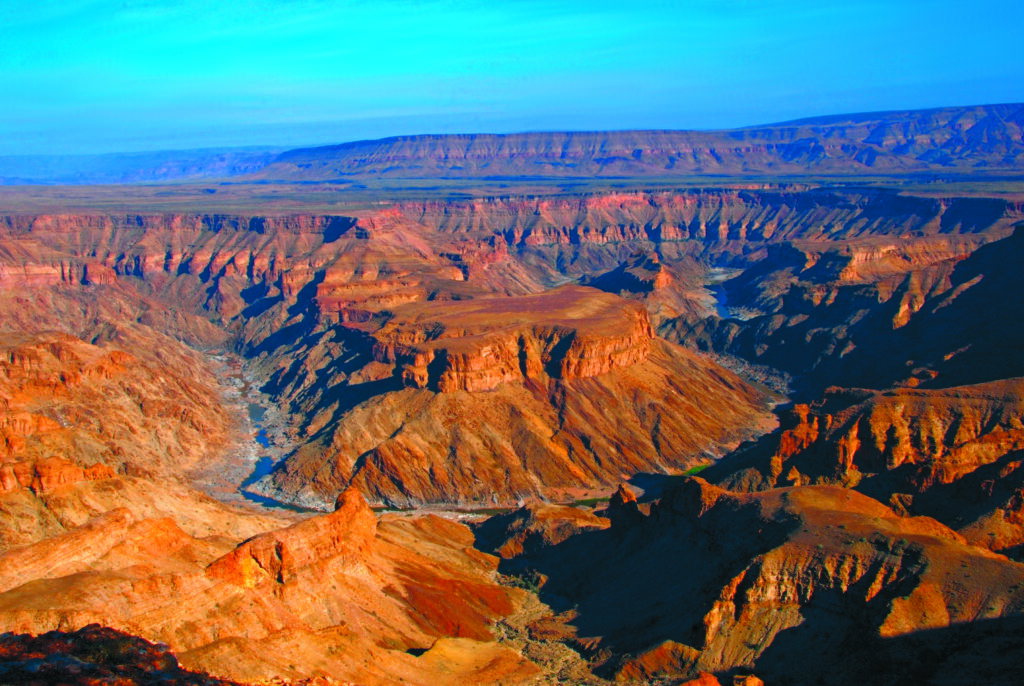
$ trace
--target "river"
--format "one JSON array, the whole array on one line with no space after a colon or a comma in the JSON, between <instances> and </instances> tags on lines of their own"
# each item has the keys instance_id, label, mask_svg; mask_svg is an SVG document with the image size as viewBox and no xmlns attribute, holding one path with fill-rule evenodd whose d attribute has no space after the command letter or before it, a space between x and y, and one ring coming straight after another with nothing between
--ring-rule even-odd
<instances>
[{"instance_id":1,"label":"river","mask_svg":"<svg viewBox=\"0 0 1024 686\"><path fill-rule=\"evenodd\" d=\"M307 511L248 491L247 487L269 473L291 448L285 417L267 395L260 392L258 383L247 374L242 360L234 354L218 353L209 357L221 387L226 407L236 416L236 430L230 438L231 444L219 456L204 467L192 472L189 476L196 487L222 502L247 505L272 510Z\"/></svg>"}]
</instances>

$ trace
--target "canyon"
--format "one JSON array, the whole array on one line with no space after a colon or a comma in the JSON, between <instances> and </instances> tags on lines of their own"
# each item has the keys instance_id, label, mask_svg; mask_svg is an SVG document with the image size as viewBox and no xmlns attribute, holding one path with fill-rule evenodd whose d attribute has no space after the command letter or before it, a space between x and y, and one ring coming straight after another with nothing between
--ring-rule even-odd
<instances>
[{"instance_id":1,"label":"canyon","mask_svg":"<svg viewBox=\"0 0 1024 686\"><path fill-rule=\"evenodd\" d=\"M102 191L82 208L83 188L0 196L0 628L0 675L41 669L66 674L163 674L182 683L769 683L1011 683L1024 613L1024 332L1019 265L1024 257L1024 192L940 184L931 191L805 176L941 173L1019 173L1020 105L813 120L702 136L685 132L422 137L295 151L208 194L196 185ZM626 186L481 193L481 177L528 174L553 177L632 174ZM636 181L670 163L681 173L722 172L718 183L670 188ZM341 177L409 185L394 197L329 183ZM437 176L461 191L418 191L412 180ZM801 181L752 182L741 173L805 174ZM257 436L250 408L274 417Z\"/></svg>"}]
</instances>

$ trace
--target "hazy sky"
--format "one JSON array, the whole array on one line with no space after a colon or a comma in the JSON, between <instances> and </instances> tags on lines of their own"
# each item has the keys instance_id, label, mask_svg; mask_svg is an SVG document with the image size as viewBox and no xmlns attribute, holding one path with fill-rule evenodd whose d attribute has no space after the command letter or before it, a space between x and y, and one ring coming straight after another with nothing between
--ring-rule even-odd
<instances>
[{"instance_id":1,"label":"hazy sky","mask_svg":"<svg viewBox=\"0 0 1024 686\"><path fill-rule=\"evenodd\" d=\"M786 0L543 0L444 1L440 0L329 1L311 0L162 1L0 0L0 154L119 151L220 146L317 144L412 133L647 128L723 128L825 114L952 105L1024 101L1024 3L1019 0L878 0L841 2Z\"/></svg>"}]
</instances>

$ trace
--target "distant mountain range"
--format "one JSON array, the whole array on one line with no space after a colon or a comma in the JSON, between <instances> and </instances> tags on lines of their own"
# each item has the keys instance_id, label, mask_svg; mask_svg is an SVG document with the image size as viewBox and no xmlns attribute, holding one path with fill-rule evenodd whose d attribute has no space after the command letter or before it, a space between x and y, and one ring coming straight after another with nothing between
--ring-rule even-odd
<instances>
[{"instance_id":1,"label":"distant mountain range","mask_svg":"<svg viewBox=\"0 0 1024 686\"><path fill-rule=\"evenodd\" d=\"M859 176L866 175L1013 173L1024 172L1024 103L816 117L768 125L718 131L639 131L432 135L407 136L284 151L270 148L223 149L58 157L0 157L0 183L137 183L242 176L250 180L308 182L364 178L408 179L559 178L667 178L700 175L718 176L789 175Z\"/></svg>"},{"instance_id":2,"label":"distant mountain range","mask_svg":"<svg viewBox=\"0 0 1024 686\"><path fill-rule=\"evenodd\" d=\"M46 155L0 156L0 185L43 184L126 184L227 177L258 171L274 160L283 148L260 147L256 148L245 147L100 154L90 155Z\"/></svg>"},{"instance_id":3,"label":"distant mountain range","mask_svg":"<svg viewBox=\"0 0 1024 686\"><path fill-rule=\"evenodd\" d=\"M686 175L802 174L855 175L938 171L1021 170L1024 166L1024 104L999 105L832 116L724 131L636 131L410 136L288 151L256 175L262 178L314 180L356 176L458 178L498 176L615 177L668 177Z\"/></svg>"}]
</instances>

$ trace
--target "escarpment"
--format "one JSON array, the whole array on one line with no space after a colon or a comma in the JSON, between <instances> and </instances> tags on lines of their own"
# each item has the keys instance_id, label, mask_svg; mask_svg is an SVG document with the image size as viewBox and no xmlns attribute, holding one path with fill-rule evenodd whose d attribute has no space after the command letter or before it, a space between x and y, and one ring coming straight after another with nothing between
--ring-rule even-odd
<instances>
[{"instance_id":1,"label":"escarpment","mask_svg":"<svg viewBox=\"0 0 1024 686\"><path fill-rule=\"evenodd\" d=\"M1024 382L1017 378L998 382L938 390L903 389L881 392L834 389L812 405L798 405L788 412L783 425L774 436L765 438L763 444L714 467L706 475L734 487L743 484L755 489L810 483L858 484L873 475L889 472L899 473L903 491L923 492L937 483L948 483L1007 453L1024 447ZM740 464L758 463L757 467L738 468Z\"/></svg>"},{"instance_id":2,"label":"escarpment","mask_svg":"<svg viewBox=\"0 0 1024 686\"><path fill-rule=\"evenodd\" d=\"M508 497L610 484L621 469L683 469L704 453L720 454L735 440L752 434L753 395L717 417L694 406L680 419L665 421L687 390L664 382L681 365L687 378L708 377L709 408L737 395L736 381L711 367L701 371L656 340L651 320L665 337L802 374L809 388L852 372L854 360L897 346L954 295L965 302L995 285L990 274L974 283L965 268L984 243L1006 235L1022 213L1013 202L904 196L888 191L693 191L412 203L336 216L306 214L252 216L222 214L28 215L3 219L6 308L22 327L46 316L43 305L16 306L19 288L48 299L63 328L80 337L138 341L139 324L203 345L227 343L245 356L270 393L296 418L294 460L258 488L325 507L353 478L375 503L474 502L500 481L501 463L517 464ZM459 415L479 403L485 416L525 403L534 419L502 418L485 438L461 439L449 421L425 423L445 403L434 395L492 393L444 410ZM731 305L756 315L747 321L711 317L702 279L709 260L747 271L724 286ZM586 425L619 435L572 395L593 382L594 394L630 415L623 437L608 439ZM949 360L899 367L902 382L927 382L934 370L982 357L974 348ZM501 457L478 478L451 462L483 448ZM585 275L593 285L644 304L573 286L547 290L564 279ZM555 469L538 468L520 454L535 445ZM377 428L355 432L355 421L372 417ZM687 424L706 431L704 441L685 436ZM127 321L115 334L101 321ZM435 468L412 477L408 464ZM874 339L881 326L896 334Z\"/></svg>"},{"instance_id":3,"label":"escarpment","mask_svg":"<svg viewBox=\"0 0 1024 686\"><path fill-rule=\"evenodd\" d=\"M640 305L578 287L561 287L539 295L442 303L428 303L396 310L392 319L374 334L373 356L377 362L393 364L405 384L415 388L430 388L442 392L491 390L502 383L547 377L564 380L587 378L642 362L649 354L653 334L647 312Z\"/></svg>"},{"instance_id":4,"label":"escarpment","mask_svg":"<svg viewBox=\"0 0 1024 686\"><path fill-rule=\"evenodd\" d=\"M55 456L35 462L10 462L0 463L0 493L13 491L17 489L27 489L36 494L49 493L63 486L74 484L83 481L92 481L112 478L115 474L114 470L107 465L97 464L81 467L59 456Z\"/></svg>"},{"instance_id":5,"label":"escarpment","mask_svg":"<svg viewBox=\"0 0 1024 686\"><path fill-rule=\"evenodd\" d=\"M1015 162L1023 152L1021 105L1006 104L831 116L721 131L675 131L553 132L403 136L288 151L254 174L254 179L321 181L333 179L438 179L471 181L496 177L504 182L521 178L574 179L630 178L638 184L649 178L686 178L696 174L726 175L733 178L820 174L857 178L860 174L961 173L982 175L989 170L1013 174Z\"/></svg>"},{"instance_id":6,"label":"escarpment","mask_svg":"<svg viewBox=\"0 0 1024 686\"><path fill-rule=\"evenodd\" d=\"M724 459L704 472L704 478L729 488L747 491L813 484L836 484L861 491L908 513L929 515L966 534L973 543L1013 554L1024 538L1024 529L1018 520L1020 483L1015 456L1024 446L1024 410L1021 379L936 390L902 389L884 392L834 389L811 405L798 405L784 415L780 429Z\"/></svg>"},{"instance_id":7,"label":"escarpment","mask_svg":"<svg viewBox=\"0 0 1024 686\"><path fill-rule=\"evenodd\" d=\"M812 399L831 385L883 388L899 386L948 387L1024 375L1016 350L1024 340L1018 299L1005 297L1020 287L1020 273L1016 266L1024 247L1024 232L1018 230L1006 237L980 246L968 240L935 239L901 244L868 244L858 247L809 250L806 245L790 244L768 247L764 258L722 284L731 316L725 319L710 316L698 321L679 319L661 324L658 332L673 340L731 354L798 375L802 399Z\"/></svg>"},{"instance_id":8,"label":"escarpment","mask_svg":"<svg viewBox=\"0 0 1024 686\"><path fill-rule=\"evenodd\" d=\"M509 502L529 494L605 486L630 469L670 470L688 467L702 454L719 454L764 424L749 393L729 376L667 351L651 330L687 344L730 353L807 376L808 387L842 375L856 357L875 354L874 333L883 325L905 336L950 293L972 296L978 285L960 274L980 245L1006 234L1022 212L1013 202L913 197L886 191L772 191L720 190L410 203L345 215L29 215L4 218L7 311L23 327L45 318L44 297L65 330L79 337L139 341L140 324L201 345L228 344L244 355L269 392L294 417L296 448L287 465L256 487L270 494L324 507L353 479L377 503L474 502L486 498L509 462ZM747 322L706 316L710 307L702 281L708 260L748 271L725 287L731 305L757 314ZM495 416L484 437L460 438L450 421L434 421L445 402L434 395L473 395L444 411L458 416L478 405L484 417L511 411L515 404L533 408L531 420ZM689 391L666 380L682 367L681 378L707 377L708 408L725 407L724 399L746 398L717 415L694 406L667 420ZM615 429L596 416L596 408L571 396L586 391L633 417ZM471 457L483 479L453 463L483 449L499 457L487 468ZM634 302L574 286L547 290L564 279L586 275L593 286L631 298ZM928 381L932 364L900 368L903 380ZM28 288L36 305L16 306L20 288ZM374 421L375 429L355 431L356 419ZM528 446L543 446L536 459L521 457ZM102 321L126 321L114 334ZM703 441L685 434L701 427ZM952 363L977 356L973 349Z\"/></svg>"},{"instance_id":9,"label":"escarpment","mask_svg":"<svg viewBox=\"0 0 1024 686\"><path fill-rule=\"evenodd\" d=\"M351 387L357 403L344 407L331 392L310 398L309 415L339 417L319 424L313 439L299 448L252 488L259 493L323 509L343 488L355 486L372 502L394 506L454 503L475 507L516 504L521 499L541 496L573 500L615 483L613 475L643 471L682 471L705 459L707 454L722 454L758 430L772 426L763 392L685 349L653 339L646 359L592 376L563 379L541 373L524 375L518 366L508 373L511 378L486 391L405 387L393 376L377 381L359 381Z\"/></svg>"}]
</instances>

